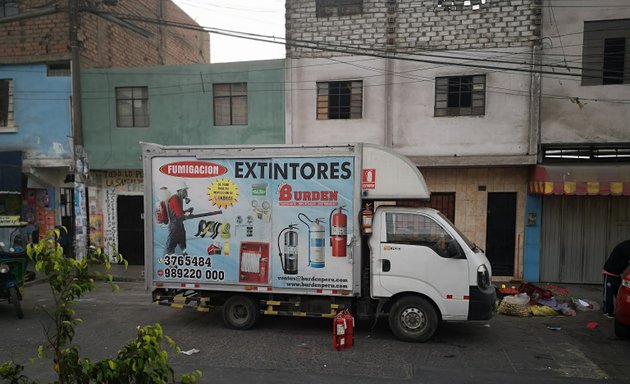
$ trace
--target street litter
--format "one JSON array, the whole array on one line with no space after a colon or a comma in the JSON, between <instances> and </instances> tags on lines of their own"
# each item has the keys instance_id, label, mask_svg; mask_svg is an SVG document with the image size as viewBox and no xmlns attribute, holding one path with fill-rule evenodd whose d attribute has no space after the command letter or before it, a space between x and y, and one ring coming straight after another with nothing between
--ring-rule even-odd
<instances>
[{"instance_id":1,"label":"street litter","mask_svg":"<svg viewBox=\"0 0 630 384\"><path fill-rule=\"evenodd\" d=\"M596 322L591 322L587 323L587 328L589 329L593 329L597 328L599 324Z\"/></svg>"},{"instance_id":2,"label":"street litter","mask_svg":"<svg viewBox=\"0 0 630 384\"><path fill-rule=\"evenodd\" d=\"M513 295L504 297L497 309L497 313L506 315L524 317L529 316L528 305L530 300L529 296L525 293L520 293L517 295Z\"/></svg>"},{"instance_id":3,"label":"street litter","mask_svg":"<svg viewBox=\"0 0 630 384\"><path fill-rule=\"evenodd\" d=\"M561 327L555 326L547 326L547 329L554 331L560 331L561 329Z\"/></svg>"},{"instance_id":4,"label":"street litter","mask_svg":"<svg viewBox=\"0 0 630 384\"><path fill-rule=\"evenodd\" d=\"M190 355L189 356L195 353L197 353L201 351L197 349L192 348L194 349L191 349L187 351L181 351L179 352L186 355Z\"/></svg>"},{"instance_id":5,"label":"street litter","mask_svg":"<svg viewBox=\"0 0 630 384\"><path fill-rule=\"evenodd\" d=\"M538 317L555 316L561 315L566 316L576 316L577 311L594 310L591 308L598 308L598 304L582 299L574 299L570 297L568 289L555 285L549 284L542 288L530 283L522 282L518 289L519 294L503 296L497 308L497 313L506 315L517 316L534 316ZM497 290L501 293L512 291L503 284L502 288Z\"/></svg>"},{"instance_id":6,"label":"street litter","mask_svg":"<svg viewBox=\"0 0 630 384\"><path fill-rule=\"evenodd\" d=\"M575 306L578 311L596 311L600 309L599 304L596 302L591 301L584 299L575 299L574 302Z\"/></svg>"}]
</instances>

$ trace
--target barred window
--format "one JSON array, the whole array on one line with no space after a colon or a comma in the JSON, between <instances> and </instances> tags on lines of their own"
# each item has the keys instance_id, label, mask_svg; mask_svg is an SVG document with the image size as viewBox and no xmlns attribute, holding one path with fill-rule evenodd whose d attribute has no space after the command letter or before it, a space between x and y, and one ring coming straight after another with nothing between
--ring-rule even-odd
<instances>
[{"instance_id":1,"label":"barred window","mask_svg":"<svg viewBox=\"0 0 630 384\"><path fill-rule=\"evenodd\" d=\"M582 68L582 85L630 84L630 60L626 59L630 51L630 19L621 19L619 20L589 21L584 23L584 28Z\"/></svg>"},{"instance_id":2,"label":"barred window","mask_svg":"<svg viewBox=\"0 0 630 384\"><path fill-rule=\"evenodd\" d=\"M0 0L0 18L5 17L14 16L18 14L19 13L19 9L18 4L19 0Z\"/></svg>"},{"instance_id":3,"label":"barred window","mask_svg":"<svg viewBox=\"0 0 630 384\"><path fill-rule=\"evenodd\" d=\"M144 86L139 87L116 87L116 102L117 124L118 127L149 127L149 122L148 103L149 99L148 94L148 87Z\"/></svg>"},{"instance_id":4,"label":"barred window","mask_svg":"<svg viewBox=\"0 0 630 384\"><path fill-rule=\"evenodd\" d=\"M460 116L485 115L485 75L477 75L475 76L466 76L442 77L436 78L435 85L435 116Z\"/></svg>"},{"instance_id":5,"label":"barred window","mask_svg":"<svg viewBox=\"0 0 630 384\"><path fill-rule=\"evenodd\" d=\"M247 83L226 83L224 84L213 84L214 110L214 126L244 125L248 125L248 106Z\"/></svg>"},{"instance_id":6,"label":"barred window","mask_svg":"<svg viewBox=\"0 0 630 384\"><path fill-rule=\"evenodd\" d=\"M0 132L14 132L15 130L14 122L13 117L13 85L11 79L0 79Z\"/></svg>"},{"instance_id":7,"label":"barred window","mask_svg":"<svg viewBox=\"0 0 630 384\"><path fill-rule=\"evenodd\" d=\"M335 81L333 82L321 82L317 83L317 120L338 119L358 119L362 118L362 81Z\"/></svg>"},{"instance_id":8,"label":"barred window","mask_svg":"<svg viewBox=\"0 0 630 384\"><path fill-rule=\"evenodd\" d=\"M362 14L363 0L316 0L316 14L318 18L324 18L338 16L338 17L358 14Z\"/></svg>"}]
</instances>

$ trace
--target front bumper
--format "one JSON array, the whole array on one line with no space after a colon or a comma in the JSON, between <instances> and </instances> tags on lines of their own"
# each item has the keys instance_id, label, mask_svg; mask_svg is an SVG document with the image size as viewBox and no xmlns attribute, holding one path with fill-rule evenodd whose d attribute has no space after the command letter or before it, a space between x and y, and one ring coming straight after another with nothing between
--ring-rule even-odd
<instances>
[{"instance_id":1,"label":"front bumper","mask_svg":"<svg viewBox=\"0 0 630 384\"><path fill-rule=\"evenodd\" d=\"M496 290L492 284L488 288L482 289L477 286L470 286L469 290L470 294L470 299L468 315L468 320L487 320L492 318L496 310Z\"/></svg>"}]
</instances>

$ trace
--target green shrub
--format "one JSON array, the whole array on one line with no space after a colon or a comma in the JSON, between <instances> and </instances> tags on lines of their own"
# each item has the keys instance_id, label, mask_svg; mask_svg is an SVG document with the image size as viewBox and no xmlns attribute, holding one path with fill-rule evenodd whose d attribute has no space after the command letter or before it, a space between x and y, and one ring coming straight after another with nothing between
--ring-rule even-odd
<instances>
[{"instance_id":1,"label":"green shrub","mask_svg":"<svg viewBox=\"0 0 630 384\"><path fill-rule=\"evenodd\" d=\"M79 259L64 257L62 248L57 241L59 233L51 232L46 239L27 246L27 254L34 264L36 271L41 272L45 275L50 286L54 302L53 311L44 310L50 318L50 324L44 326L46 344L38 348L38 358L52 357L52 368L57 376L56 384L121 383L155 384L180 382L186 384L197 383L201 375L200 371L182 375L178 382L174 371L168 362L168 352L164 345L179 353L179 349L171 338L163 334L160 324L138 327L137 339L132 340L119 351L116 357L93 362L88 358L80 357L78 348L73 342L76 327L82 322L76 315L73 306L80 297L94 289L97 281L108 282L114 291L118 291L118 287L107 272L111 267L111 262L123 263L126 268L127 262L115 248L109 255L96 247L89 247L86 257ZM29 384L34 382L24 375L24 366L10 361L0 365L0 379L9 384ZM104 266L106 272L95 271L91 266Z\"/></svg>"}]
</instances>

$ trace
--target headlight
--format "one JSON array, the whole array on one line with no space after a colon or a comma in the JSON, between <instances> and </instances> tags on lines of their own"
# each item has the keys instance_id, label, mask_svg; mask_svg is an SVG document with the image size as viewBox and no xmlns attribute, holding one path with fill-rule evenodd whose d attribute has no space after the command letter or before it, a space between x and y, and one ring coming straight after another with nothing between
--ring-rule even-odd
<instances>
[{"instance_id":1,"label":"headlight","mask_svg":"<svg viewBox=\"0 0 630 384\"><path fill-rule=\"evenodd\" d=\"M478 267L477 274L477 283L479 287L479 288L484 289L488 288L491 284L490 279L490 274L487 267L483 264Z\"/></svg>"},{"instance_id":2,"label":"headlight","mask_svg":"<svg viewBox=\"0 0 630 384\"><path fill-rule=\"evenodd\" d=\"M630 288L630 280L624 279L623 279L621 284L623 287Z\"/></svg>"},{"instance_id":3,"label":"headlight","mask_svg":"<svg viewBox=\"0 0 630 384\"><path fill-rule=\"evenodd\" d=\"M9 266L7 264L4 264L0 265L0 274L5 274L9 272L10 270Z\"/></svg>"}]
</instances>

